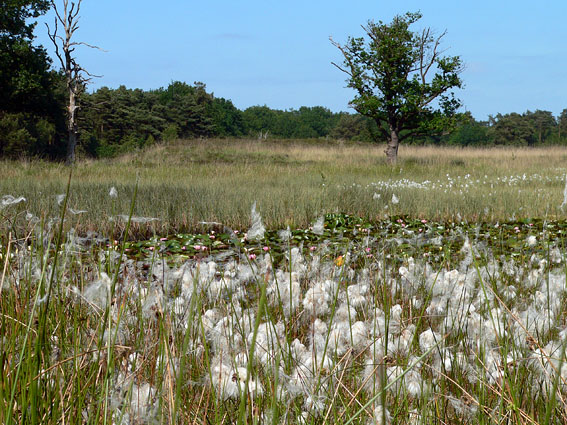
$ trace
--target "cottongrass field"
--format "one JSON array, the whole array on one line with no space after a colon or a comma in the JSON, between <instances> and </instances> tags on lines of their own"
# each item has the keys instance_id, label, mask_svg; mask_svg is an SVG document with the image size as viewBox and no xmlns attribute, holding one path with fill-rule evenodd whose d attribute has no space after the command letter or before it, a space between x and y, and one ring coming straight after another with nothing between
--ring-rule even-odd
<instances>
[{"instance_id":1,"label":"cottongrass field","mask_svg":"<svg viewBox=\"0 0 567 425\"><path fill-rule=\"evenodd\" d=\"M455 424L562 424L567 422L566 305L567 253L565 246L567 192L565 180L567 151L561 149L476 151L422 148L402 150L400 163L392 168L381 162L381 149L355 145L294 144L284 147L253 142L219 142L207 148L198 140L187 147L177 144L103 163L79 163L67 185L69 170L43 163L0 163L2 232L0 242L1 332L0 423L215 424L227 423L254 424Z\"/></svg>"}]
</instances>

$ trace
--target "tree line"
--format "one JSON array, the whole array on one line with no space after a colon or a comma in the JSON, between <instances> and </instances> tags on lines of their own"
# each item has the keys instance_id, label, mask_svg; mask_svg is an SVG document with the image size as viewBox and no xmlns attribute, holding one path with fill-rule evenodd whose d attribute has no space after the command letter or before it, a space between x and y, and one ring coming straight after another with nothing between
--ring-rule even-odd
<instances>
[{"instance_id":1,"label":"tree line","mask_svg":"<svg viewBox=\"0 0 567 425\"><path fill-rule=\"evenodd\" d=\"M104 87L90 93L82 93L80 102L82 107L78 115L79 137L78 151L82 156L97 157L108 157L145 147L161 141L198 138L232 138L331 139L366 142L385 141L374 121L358 113L334 112L322 106L285 110L272 109L267 106L253 106L240 111L231 101L208 92L202 83L189 84L181 82L172 82L168 87L154 90L129 89L123 86L115 89ZM554 144L567 144L567 108L557 118L549 111L536 110L522 113L497 114L486 121L478 121L469 113L457 114L455 125L451 130L439 135L419 135L408 138L405 143L465 146L492 146L496 145L539 146ZM39 156L59 159L64 155L66 134L64 108L65 97L61 76L50 71L48 80L54 85L45 93L39 91L32 102L17 109L5 104L0 112L0 155L6 157Z\"/></svg>"},{"instance_id":2,"label":"tree line","mask_svg":"<svg viewBox=\"0 0 567 425\"><path fill-rule=\"evenodd\" d=\"M433 95L441 95L449 86L458 86L459 59L430 56L438 62L437 67L445 68L445 79L435 76L430 84L425 79L425 71L420 77L404 80L412 66L423 61L418 54L428 48L436 49L441 37L432 38L428 32L412 33L407 27L422 16L417 13L396 17L391 24L369 22L367 29L370 40L386 38L400 43L381 43L396 48L391 51L378 52L382 56L369 59L369 64L353 64L352 57L368 57L363 39L350 39L346 45L333 42L345 56L345 65L337 66L348 74L350 85L359 92L351 104L355 113L333 112L322 106L285 110L278 110L263 106L253 106L240 111L231 101L211 94L203 83L171 82L167 87L151 90L104 87L89 93L84 84L77 89L77 101L80 106L77 115L78 152L83 156L106 157L145 147L157 142L179 139L224 137L313 139L317 138L392 143L392 135L408 144L443 144L461 146L484 146L501 145L540 146L548 144L567 144L567 108L558 117L547 111L539 110L495 115L484 121L478 121L469 113L456 112L457 102L451 98L441 96L442 107L450 112L440 113L427 105ZM64 158L68 134L67 121L68 81L64 71L56 71L44 48L34 45L34 20L54 4L48 1L0 0L0 157L43 157L53 159ZM399 67L400 78L395 87L404 89L398 93L387 93L392 82L385 79L373 81L361 71L375 65L376 75L390 75L395 66ZM420 101L408 113L408 101L400 102L405 97ZM367 92L370 83L377 85L375 92ZM398 113L396 108L403 110L405 117ZM447 78L453 72L453 81ZM369 51L377 52L369 45Z\"/></svg>"}]
</instances>

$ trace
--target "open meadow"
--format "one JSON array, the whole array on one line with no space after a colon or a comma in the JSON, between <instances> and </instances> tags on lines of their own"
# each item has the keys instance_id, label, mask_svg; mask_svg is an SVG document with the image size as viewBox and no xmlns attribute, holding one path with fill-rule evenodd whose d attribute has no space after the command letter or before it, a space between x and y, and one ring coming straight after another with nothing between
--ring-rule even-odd
<instances>
[{"instance_id":1,"label":"open meadow","mask_svg":"<svg viewBox=\"0 0 567 425\"><path fill-rule=\"evenodd\" d=\"M108 222L112 216L128 214L133 191L138 186L134 216L155 218L152 225L143 229L162 235L177 231L196 231L201 221L217 221L236 229L245 229L250 223L250 207L255 201L267 228L305 227L322 214L334 212L348 213L374 220L396 215L406 215L434 220L503 221L521 217L560 218L567 167L567 149L555 147L535 149L517 148L469 149L401 146L399 164L393 167L386 164L383 147L365 144L342 144L337 142L243 141L227 140L181 141L114 159L79 163L73 171L69 204L73 209L84 211L75 221L78 229L108 233L115 225ZM25 210L38 218L58 216L57 195L65 192L69 170L61 164L1 161L0 166L0 193L26 197ZM108 197L110 187L117 188L118 198ZM400 202L391 202L394 195Z\"/></svg>"},{"instance_id":2,"label":"open meadow","mask_svg":"<svg viewBox=\"0 0 567 425\"><path fill-rule=\"evenodd\" d=\"M490 424L567 424L567 148L467 149L401 146L398 165L388 166L381 146L325 141L192 140L159 145L114 159L80 162L72 169L44 161L0 161L0 423L7 424Z\"/></svg>"}]
</instances>

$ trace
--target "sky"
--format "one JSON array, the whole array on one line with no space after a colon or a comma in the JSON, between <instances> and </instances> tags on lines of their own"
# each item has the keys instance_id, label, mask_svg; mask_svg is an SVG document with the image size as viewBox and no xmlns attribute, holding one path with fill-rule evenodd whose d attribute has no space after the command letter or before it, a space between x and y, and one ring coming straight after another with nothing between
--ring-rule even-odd
<instances>
[{"instance_id":1,"label":"sky","mask_svg":"<svg viewBox=\"0 0 567 425\"><path fill-rule=\"evenodd\" d=\"M330 63L342 63L341 53L329 41L330 35L336 42L345 43L349 36L358 37L365 35L361 27L370 20L388 23L394 16L420 10L424 17L410 28L416 31L429 27L439 34L447 30L442 43L446 55L460 56L466 66L463 72L464 89L454 92L464 105L461 111L470 111L477 120L485 120L491 115L540 109L550 111L557 116L567 105L567 0L474 0L433 0L427 1L393 0L286 0L197 1L189 0L83 0L76 40L100 47L103 51L80 46L75 52L78 63L91 73L103 76L92 80L90 91L104 86L114 88L124 85L129 88L154 89L165 87L172 81L203 82L215 96L230 99L240 110L255 105L265 105L275 109L297 109L302 106L324 106L333 111L352 111L347 104L354 96L354 90L346 88L345 75ZM43 45L53 56L53 51L44 22L53 26L53 12L43 17L35 32L37 44Z\"/></svg>"}]
</instances>

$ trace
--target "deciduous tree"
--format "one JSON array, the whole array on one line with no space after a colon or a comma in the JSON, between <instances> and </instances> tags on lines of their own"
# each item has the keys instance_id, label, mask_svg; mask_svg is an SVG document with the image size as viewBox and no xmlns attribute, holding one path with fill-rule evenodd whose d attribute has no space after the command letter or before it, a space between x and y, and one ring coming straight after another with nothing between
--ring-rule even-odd
<instances>
[{"instance_id":1,"label":"deciduous tree","mask_svg":"<svg viewBox=\"0 0 567 425\"><path fill-rule=\"evenodd\" d=\"M338 48L344 57L343 65L332 64L348 75L347 84L358 93L350 104L357 112L374 120L388 143L385 152L390 163L396 162L399 143L403 140L414 135L438 132L447 127L460 104L450 89L462 87L462 82L459 76L463 68L461 59L457 56L444 56L440 46L445 32L436 37L431 29L427 28L420 32L412 32L409 27L423 16L419 13L408 13L395 17L390 24L368 22L367 26L362 26L368 38L349 38L346 44L339 44L331 39L332 44Z\"/></svg>"},{"instance_id":2,"label":"deciduous tree","mask_svg":"<svg viewBox=\"0 0 567 425\"><path fill-rule=\"evenodd\" d=\"M0 156L18 157L32 155L42 155L57 156L57 134L63 131L63 115L59 95L59 75L50 70L51 62L44 48L34 44L34 29L36 25L35 19L47 11L50 3L46 0L41 1L19 0L0 0Z\"/></svg>"}]
</instances>

